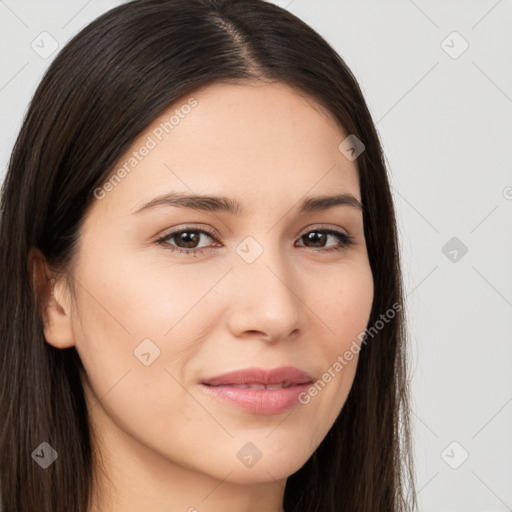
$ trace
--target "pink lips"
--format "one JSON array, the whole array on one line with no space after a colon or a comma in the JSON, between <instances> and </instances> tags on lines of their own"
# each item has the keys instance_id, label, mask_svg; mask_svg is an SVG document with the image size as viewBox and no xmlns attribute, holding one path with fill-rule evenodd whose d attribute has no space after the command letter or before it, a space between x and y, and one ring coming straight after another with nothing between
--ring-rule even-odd
<instances>
[{"instance_id":1,"label":"pink lips","mask_svg":"<svg viewBox=\"0 0 512 512\"><path fill-rule=\"evenodd\" d=\"M298 403L298 396L309 388L313 380L312 375L293 367L283 367L269 370L261 368L249 368L244 370L232 372L202 381L202 388L211 395L223 401L227 402L256 414L265 415L279 414Z\"/></svg>"}]
</instances>

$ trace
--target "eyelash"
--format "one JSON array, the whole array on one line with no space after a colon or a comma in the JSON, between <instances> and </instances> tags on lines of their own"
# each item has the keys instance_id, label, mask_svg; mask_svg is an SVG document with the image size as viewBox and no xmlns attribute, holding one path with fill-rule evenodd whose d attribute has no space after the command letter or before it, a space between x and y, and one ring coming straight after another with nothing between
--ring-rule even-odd
<instances>
[{"instance_id":1,"label":"eyelash","mask_svg":"<svg viewBox=\"0 0 512 512\"><path fill-rule=\"evenodd\" d=\"M182 249L178 247L174 247L167 243L168 240L184 232L195 232L207 235L214 239L215 239L215 234L209 230L189 227L185 227L170 233L158 239L155 243L162 246L164 249L173 251L179 253L183 253L194 256L197 255L202 254L206 251L213 249L211 248ZM343 251L347 249L355 243L354 238L346 233L330 228L317 228L309 231L299 237L300 239L309 233L314 232L336 236L342 243L342 245L337 247L331 247L324 249L320 249L314 252L320 252Z\"/></svg>"}]
</instances>

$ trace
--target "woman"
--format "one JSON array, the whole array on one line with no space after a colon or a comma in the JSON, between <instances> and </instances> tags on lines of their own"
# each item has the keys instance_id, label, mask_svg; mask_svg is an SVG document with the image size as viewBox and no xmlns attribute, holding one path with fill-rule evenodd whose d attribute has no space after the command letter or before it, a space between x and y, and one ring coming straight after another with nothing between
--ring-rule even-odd
<instances>
[{"instance_id":1,"label":"woman","mask_svg":"<svg viewBox=\"0 0 512 512\"><path fill-rule=\"evenodd\" d=\"M4 512L183 511L410 511L415 505L410 444L402 288L394 211L380 143L359 86L343 61L320 36L291 13L259 0L149 0L130 2L109 11L81 31L53 61L34 96L17 140L3 188L0 240L2 310L0 323L1 435L1 493Z\"/></svg>"}]
</instances>

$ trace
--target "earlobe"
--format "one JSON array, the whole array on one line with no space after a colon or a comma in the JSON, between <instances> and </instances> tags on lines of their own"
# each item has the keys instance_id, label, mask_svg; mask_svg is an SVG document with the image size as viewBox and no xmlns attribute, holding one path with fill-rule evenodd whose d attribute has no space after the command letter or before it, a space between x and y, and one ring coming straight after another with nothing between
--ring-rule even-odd
<instances>
[{"instance_id":1,"label":"earlobe","mask_svg":"<svg viewBox=\"0 0 512 512\"><path fill-rule=\"evenodd\" d=\"M44 325L44 335L47 342L58 349L68 348L75 345L72 327L70 294L63 274L58 275L51 270L44 256L39 249L32 248L29 255L28 264L32 284Z\"/></svg>"}]
</instances>

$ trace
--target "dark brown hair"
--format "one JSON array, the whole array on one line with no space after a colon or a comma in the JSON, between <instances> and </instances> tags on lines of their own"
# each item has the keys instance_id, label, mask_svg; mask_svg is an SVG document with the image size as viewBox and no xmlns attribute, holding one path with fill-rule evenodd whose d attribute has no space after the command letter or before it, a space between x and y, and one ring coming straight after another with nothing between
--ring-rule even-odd
<instances>
[{"instance_id":1,"label":"dark brown hair","mask_svg":"<svg viewBox=\"0 0 512 512\"><path fill-rule=\"evenodd\" d=\"M33 283L28 261L30 248L38 248L53 268L67 271L76 252L81 223L93 199L93 192L112 172L116 163L138 135L167 108L183 96L215 82L242 83L255 79L284 82L297 88L327 108L349 134L353 134L367 146L357 160L363 209L364 231L374 283L374 299L368 326L374 326L393 305L399 305L394 318L362 345L355 380L342 411L322 443L303 466L287 480L283 507L290 512L408 512L416 508L414 489L409 418L405 318L395 215L380 141L357 81L343 60L320 35L291 13L263 0L137 0L114 8L91 23L69 42L51 64L34 95L15 145L2 191L0 227L0 416L1 420L0 455L1 494L4 512L87 512L90 502L94 448L80 376L83 367L75 348L59 350L45 342L38 289ZM60 453L57 461L43 471L30 455L45 440Z\"/></svg>"}]
</instances>

